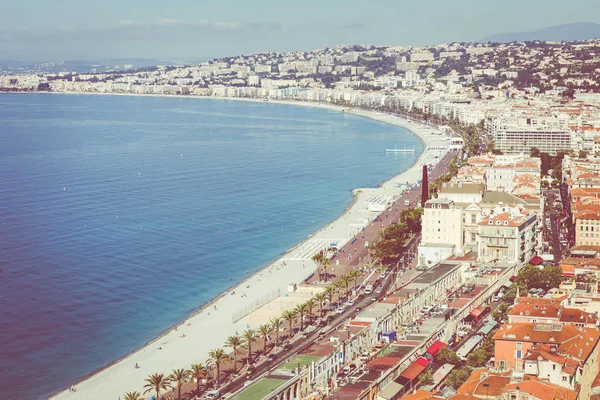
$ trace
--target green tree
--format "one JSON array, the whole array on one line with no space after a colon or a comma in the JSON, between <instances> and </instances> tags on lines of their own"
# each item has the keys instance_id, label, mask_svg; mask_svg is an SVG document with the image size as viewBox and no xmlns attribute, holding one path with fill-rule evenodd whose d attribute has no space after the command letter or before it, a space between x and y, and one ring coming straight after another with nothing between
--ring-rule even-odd
<instances>
[{"instance_id":1,"label":"green tree","mask_svg":"<svg viewBox=\"0 0 600 400\"><path fill-rule=\"evenodd\" d=\"M321 317L323 316L323 304L327 297L326 293L324 292L320 292L315 295L314 299L317 303L319 307L320 318Z\"/></svg>"},{"instance_id":2,"label":"green tree","mask_svg":"<svg viewBox=\"0 0 600 400\"><path fill-rule=\"evenodd\" d=\"M352 278L349 274L345 274L341 276L340 279L343 283L345 288L345 296L348 296L349 290L349 285L352 280Z\"/></svg>"},{"instance_id":3,"label":"green tree","mask_svg":"<svg viewBox=\"0 0 600 400\"><path fill-rule=\"evenodd\" d=\"M446 383L451 386L455 389L457 389L468 379L471 374L472 370L470 367L466 366L467 367L463 367L455 369L448 375L446 379Z\"/></svg>"},{"instance_id":4,"label":"green tree","mask_svg":"<svg viewBox=\"0 0 600 400\"><path fill-rule=\"evenodd\" d=\"M503 302L499 304L499 305L492 313L492 317L497 321L507 320L507 315L508 309L509 307L507 303ZM503 297L504 298L505 294Z\"/></svg>"},{"instance_id":5,"label":"green tree","mask_svg":"<svg viewBox=\"0 0 600 400\"><path fill-rule=\"evenodd\" d=\"M544 267L542 273L543 279L545 286L546 290L553 288L558 288L564 280L564 274L561 267L558 265L548 265Z\"/></svg>"},{"instance_id":6,"label":"green tree","mask_svg":"<svg viewBox=\"0 0 600 400\"><path fill-rule=\"evenodd\" d=\"M349 273L349 274L353 281L353 287L356 288L357 284L357 280L362 276L362 272L360 270L356 269L352 269Z\"/></svg>"},{"instance_id":7,"label":"green tree","mask_svg":"<svg viewBox=\"0 0 600 400\"><path fill-rule=\"evenodd\" d=\"M227 355L226 354L223 349L219 348L217 349L213 349L209 351L209 359L215 366L216 370L216 374L215 381L216 379L216 384L218 387L220 380L220 366L222 362L228 359Z\"/></svg>"},{"instance_id":8,"label":"green tree","mask_svg":"<svg viewBox=\"0 0 600 400\"><path fill-rule=\"evenodd\" d=\"M225 343L225 345L232 348L234 353L234 366L233 370L236 371L237 367L237 363L238 349L243 345L243 341L242 340L239 336L235 335L228 337Z\"/></svg>"},{"instance_id":9,"label":"green tree","mask_svg":"<svg viewBox=\"0 0 600 400\"><path fill-rule=\"evenodd\" d=\"M426 386L431 385L435 382L434 381L432 373L431 368L427 368L419 377L418 380L418 384L421 386Z\"/></svg>"},{"instance_id":10,"label":"green tree","mask_svg":"<svg viewBox=\"0 0 600 400\"><path fill-rule=\"evenodd\" d=\"M263 324L259 326L258 331L263 340L263 354L266 354L267 342L268 336L271 332L272 331L272 327L268 324Z\"/></svg>"},{"instance_id":11,"label":"green tree","mask_svg":"<svg viewBox=\"0 0 600 400\"><path fill-rule=\"evenodd\" d=\"M449 363L450 364L457 365L461 363L461 359L458 357L455 351L447 347L442 347L444 348L440 349L436 356L436 359L438 363L443 364Z\"/></svg>"},{"instance_id":12,"label":"green tree","mask_svg":"<svg viewBox=\"0 0 600 400\"><path fill-rule=\"evenodd\" d=\"M170 376L168 377L169 381L176 384L177 385L178 395L177 400L181 400L181 390L184 383L188 381L189 377L190 374L188 370L182 369L174 369Z\"/></svg>"},{"instance_id":13,"label":"green tree","mask_svg":"<svg viewBox=\"0 0 600 400\"><path fill-rule=\"evenodd\" d=\"M300 320L300 330L303 331L304 327L304 316L307 314L308 310L306 303L302 303L297 305L294 311L295 311L296 315L298 315Z\"/></svg>"},{"instance_id":14,"label":"green tree","mask_svg":"<svg viewBox=\"0 0 600 400\"><path fill-rule=\"evenodd\" d=\"M580 150L578 154L578 158L585 158L587 157L589 153L587 151L581 150Z\"/></svg>"},{"instance_id":15,"label":"green tree","mask_svg":"<svg viewBox=\"0 0 600 400\"><path fill-rule=\"evenodd\" d=\"M481 367L485 365L489 360L490 358L488 354L486 353L484 349L480 348L478 348L470 353L467 357L467 365L471 367Z\"/></svg>"},{"instance_id":16,"label":"green tree","mask_svg":"<svg viewBox=\"0 0 600 400\"><path fill-rule=\"evenodd\" d=\"M149 392L154 391L156 395L156 399L160 399L160 392L163 390L168 390L170 387L168 378L165 377L164 374L153 374L145 379L146 384L144 386L145 389L144 394Z\"/></svg>"},{"instance_id":17,"label":"green tree","mask_svg":"<svg viewBox=\"0 0 600 400\"><path fill-rule=\"evenodd\" d=\"M540 158L540 152L539 148L536 147L532 147L530 150L530 157Z\"/></svg>"},{"instance_id":18,"label":"green tree","mask_svg":"<svg viewBox=\"0 0 600 400\"><path fill-rule=\"evenodd\" d=\"M291 310L287 310L283 312L282 317L282 318L288 322L289 326L289 336L290 338L293 334L293 324L296 317L296 315L295 311Z\"/></svg>"},{"instance_id":19,"label":"green tree","mask_svg":"<svg viewBox=\"0 0 600 400\"><path fill-rule=\"evenodd\" d=\"M242 334L242 336L244 340L244 345L248 350L247 360L247 364L250 365L251 364L252 356L252 344L256 339L256 332L252 329L246 329Z\"/></svg>"},{"instance_id":20,"label":"green tree","mask_svg":"<svg viewBox=\"0 0 600 400\"><path fill-rule=\"evenodd\" d=\"M190 378L195 380L196 384L196 395L199 396L200 394L200 382L208 376L208 371L206 367L204 365L200 364L192 364L190 369L189 372Z\"/></svg>"},{"instance_id":21,"label":"green tree","mask_svg":"<svg viewBox=\"0 0 600 400\"><path fill-rule=\"evenodd\" d=\"M279 333L283 326L283 320L280 318L274 318L270 320L270 322L272 327L274 332L275 332L276 340L275 345L278 346L279 344Z\"/></svg>"},{"instance_id":22,"label":"green tree","mask_svg":"<svg viewBox=\"0 0 600 400\"><path fill-rule=\"evenodd\" d=\"M136 391L132 392L125 393L124 400L144 400L143 396L138 392Z\"/></svg>"}]
</instances>

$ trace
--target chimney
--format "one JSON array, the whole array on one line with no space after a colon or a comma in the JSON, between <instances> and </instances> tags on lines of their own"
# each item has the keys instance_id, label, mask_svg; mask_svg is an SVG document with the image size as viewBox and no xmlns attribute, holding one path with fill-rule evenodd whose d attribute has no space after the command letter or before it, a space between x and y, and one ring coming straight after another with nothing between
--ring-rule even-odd
<instances>
[{"instance_id":1,"label":"chimney","mask_svg":"<svg viewBox=\"0 0 600 400\"><path fill-rule=\"evenodd\" d=\"M423 173L421 185L422 189L421 202L421 206L423 209L426 202L427 202L429 193L428 180L428 167L427 165L423 165Z\"/></svg>"}]
</instances>

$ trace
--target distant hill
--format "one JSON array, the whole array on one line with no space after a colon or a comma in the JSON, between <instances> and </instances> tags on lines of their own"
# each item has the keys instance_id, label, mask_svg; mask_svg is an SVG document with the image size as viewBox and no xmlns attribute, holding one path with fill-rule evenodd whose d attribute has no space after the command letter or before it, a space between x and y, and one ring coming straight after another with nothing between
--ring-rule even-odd
<instances>
[{"instance_id":1,"label":"distant hill","mask_svg":"<svg viewBox=\"0 0 600 400\"><path fill-rule=\"evenodd\" d=\"M533 41L537 40L542 41L572 41L587 40L596 38L600 38L600 24L585 22L578 22L550 27L534 31L530 31L510 33L506 33L493 35L478 41L482 43L493 42Z\"/></svg>"}]
</instances>

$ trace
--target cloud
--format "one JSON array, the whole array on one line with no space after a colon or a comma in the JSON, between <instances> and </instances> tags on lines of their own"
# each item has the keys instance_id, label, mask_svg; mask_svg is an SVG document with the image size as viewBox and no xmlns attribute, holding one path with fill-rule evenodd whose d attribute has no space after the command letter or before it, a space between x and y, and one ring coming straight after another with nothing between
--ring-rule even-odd
<instances>
[{"instance_id":1,"label":"cloud","mask_svg":"<svg viewBox=\"0 0 600 400\"><path fill-rule=\"evenodd\" d=\"M119 26L124 27L133 27L142 26L142 23L138 21L132 20L123 20L119 22Z\"/></svg>"},{"instance_id":2,"label":"cloud","mask_svg":"<svg viewBox=\"0 0 600 400\"><path fill-rule=\"evenodd\" d=\"M164 18L156 21L156 24L159 26L173 26L182 24L182 21L178 20L179 19L168 18Z\"/></svg>"}]
</instances>

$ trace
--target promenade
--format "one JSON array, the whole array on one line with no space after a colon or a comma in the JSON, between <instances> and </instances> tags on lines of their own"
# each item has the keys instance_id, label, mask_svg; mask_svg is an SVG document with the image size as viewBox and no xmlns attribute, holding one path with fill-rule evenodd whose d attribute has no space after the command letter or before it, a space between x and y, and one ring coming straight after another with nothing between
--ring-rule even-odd
<instances>
[{"instance_id":1,"label":"promenade","mask_svg":"<svg viewBox=\"0 0 600 400\"><path fill-rule=\"evenodd\" d=\"M312 235L305 241L276 261L229 290L195 314L150 343L75 385L76 392L71 392L67 389L51 397L55 399L82 399L115 400L130 391L143 391L144 379L154 373L169 374L175 368L189 368L192 363L206 363L209 350L223 347L227 336L239 334L248 327L257 328L242 319L235 322L235 316L261 302L267 294L277 291L286 292L288 284L300 284L313 274L316 267L311 258L317 251L334 243L350 252L354 245L351 241L355 235L365 229L365 237L374 240L381 227L389 225L400 210L405 183L414 184L421 178L422 163L433 164L438 163L440 151L427 150L433 143L446 144L444 137L430 128L389 115L355 110L356 115L407 128L420 137L425 145L425 150L415 165L376 188L355 190L355 201L342 216ZM392 209L375 221L378 213L368 213L365 207L371 200L386 197L397 200ZM366 248L363 243L349 262L340 263L340 268L331 272L339 276L354 266L366 255ZM415 188L407 195L412 205L416 204L420 189ZM446 157L438 170L442 170L450 158ZM337 267L333 262L331 268Z\"/></svg>"}]
</instances>

